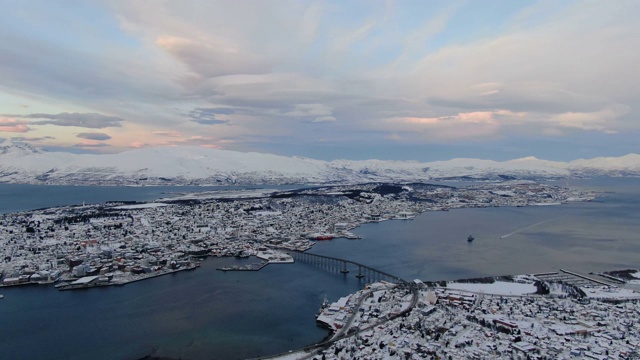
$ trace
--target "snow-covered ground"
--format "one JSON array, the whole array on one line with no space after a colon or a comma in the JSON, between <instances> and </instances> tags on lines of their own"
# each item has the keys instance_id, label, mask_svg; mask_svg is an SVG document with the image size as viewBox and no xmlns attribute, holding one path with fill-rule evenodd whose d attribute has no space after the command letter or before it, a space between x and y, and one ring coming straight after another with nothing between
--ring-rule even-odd
<instances>
[{"instance_id":1,"label":"snow-covered ground","mask_svg":"<svg viewBox=\"0 0 640 360\"><path fill-rule=\"evenodd\" d=\"M636 299L640 300L640 293L635 292L629 289L614 287L600 286L595 287L581 287L581 289L589 298L606 299L616 300L623 299Z\"/></svg>"},{"instance_id":2,"label":"snow-covered ground","mask_svg":"<svg viewBox=\"0 0 640 360\"><path fill-rule=\"evenodd\" d=\"M323 161L299 157L288 157L269 154L239 152L198 147L161 147L130 150L116 154L75 154L59 152L48 152L25 144L6 142L0 143L0 174L4 182L50 184L117 185L172 184L222 185L231 183L254 184L313 183L387 181L419 181L455 177L487 178L498 179L505 175L521 178L562 177L584 174L640 175L640 155L631 154L617 158L582 159L570 162L558 162L542 160L531 157L500 162L489 160L464 158L431 162L380 160L343 160Z\"/></svg>"},{"instance_id":3,"label":"snow-covered ground","mask_svg":"<svg viewBox=\"0 0 640 360\"><path fill-rule=\"evenodd\" d=\"M150 208L163 207L168 205L164 203L142 203L144 204L140 204L126 205L114 207L114 209L143 209Z\"/></svg>"},{"instance_id":4,"label":"snow-covered ground","mask_svg":"<svg viewBox=\"0 0 640 360\"><path fill-rule=\"evenodd\" d=\"M447 282L447 288L452 289L468 291L476 293L499 295L522 295L536 293L536 288L533 283L517 283L511 282L498 281L489 284L475 283L467 283Z\"/></svg>"}]
</instances>

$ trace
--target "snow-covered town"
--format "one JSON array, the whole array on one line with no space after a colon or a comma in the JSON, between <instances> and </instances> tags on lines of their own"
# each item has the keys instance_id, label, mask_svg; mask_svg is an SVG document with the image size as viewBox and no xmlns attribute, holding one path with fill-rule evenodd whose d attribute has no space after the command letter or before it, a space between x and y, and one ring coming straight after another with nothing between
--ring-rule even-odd
<instances>
[{"instance_id":1,"label":"snow-covered town","mask_svg":"<svg viewBox=\"0 0 640 360\"><path fill-rule=\"evenodd\" d=\"M359 238L352 230L364 222L381 221L392 219L411 219L424 211L439 211L464 207L517 206L549 204L560 204L564 202L590 200L595 194L529 182L503 182L458 188L423 184L400 185L386 184L372 184L311 188L279 192L268 190L226 191L185 194L150 203L117 203L61 207L1 215L0 220L0 237L2 286L59 282L60 289L69 289L122 284L168 273L197 267L197 257L227 256L250 257L266 251L280 251L269 262L291 262L283 250L306 251L318 240L326 240L334 237Z\"/></svg>"},{"instance_id":2,"label":"snow-covered town","mask_svg":"<svg viewBox=\"0 0 640 360\"><path fill-rule=\"evenodd\" d=\"M169 197L146 203L111 202L103 204L69 206L0 215L1 286L56 286L60 291L125 284L186 270L197 270L202 257L255 257L260 262L242 267L223 267L222 271L259 270L270 264L286 264L294 261L295 255L311 249L316 242L340 237L362 241L355 228L364 223L391 220L409 221L420 213L472 207L559 205L572 201L591 201L596 193L522 181L507 181L462 187L422 184L366 184L316 187L282 191L260 189L173 194ZM640 297L631 287L640 273L628 272L594 275L577 274L567 271L487 281L424 283L420 280L392 282L375 281L356 293L322 305L316 322L330 331L329 340L310 348L286 354L284 358L298 359L405 358L567 358L582 356L596 359L633 358L636 354L639 311L635 303Z\"/></svg>"},{"instance_id":3,"label":"snow-covered town","mask_svg":"<svg viewBox=\"0 0 640 360\"><path fill-rule=\"evenodd\" d=\"M627 271L629 281L606 274L579 274L568 271L550 273L467 280L463 282L442 282L426 284L419 280L403 284L380 282L370 284L356 293L342 298L331 304L324 304L317 318L318 323L332 330L332 337L324 343L301 350L274 357L281 360L306 359L491 359L499 358L520 359L635 359L639 357L640 293L632 290L640 285L640 271Z\"/></svg>"}]
</instances>

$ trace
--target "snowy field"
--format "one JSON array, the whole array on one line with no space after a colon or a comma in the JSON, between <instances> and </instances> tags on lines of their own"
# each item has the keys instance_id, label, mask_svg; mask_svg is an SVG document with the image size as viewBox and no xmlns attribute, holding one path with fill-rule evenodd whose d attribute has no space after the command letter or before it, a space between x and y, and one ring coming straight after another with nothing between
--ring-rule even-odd
<instances>
[{"instance_id":1,"label":"snowy field","mask_svg":"<svg viewBox=\"0 0 640 360\"><path fill-rule=\"evenodd\" d=\"M517 283L511 282L498 281L489 284L473 283L465 283L447 282L447 288L472 292L497 295L522 295L535 293L537 289L532 283Z\"/></svg>"}]
</instances>

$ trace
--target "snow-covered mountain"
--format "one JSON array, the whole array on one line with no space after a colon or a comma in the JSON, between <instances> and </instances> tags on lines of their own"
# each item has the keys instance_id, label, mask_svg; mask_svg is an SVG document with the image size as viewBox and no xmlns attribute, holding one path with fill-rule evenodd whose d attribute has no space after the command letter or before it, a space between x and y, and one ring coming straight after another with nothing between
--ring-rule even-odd
<instances>
[{"instance_id":1,"label":"snow-covered mountain","mask_svg":"<svg viewBox=\"0 0 640 360\"><path fill-rule=\"evenodd\" d=\"M0 144L0 182L13 183L95 185L222 184L346 183L377 181L422 181L453 178L494 179L507 178L529 179L534 178L553 178L588 175L640 176L640 155L632 154L617 158L581 159L566 163L542 160L530 157L501 162L486 160L462 158L435 162L364 160L360 161L336 160L330 162L298 157L289 157L258 153L246 153L198 147L165 147L138 149L115 154L74 154L62 152L48 152L25 144L6 142Z\"/></svg>"}]
</instances>

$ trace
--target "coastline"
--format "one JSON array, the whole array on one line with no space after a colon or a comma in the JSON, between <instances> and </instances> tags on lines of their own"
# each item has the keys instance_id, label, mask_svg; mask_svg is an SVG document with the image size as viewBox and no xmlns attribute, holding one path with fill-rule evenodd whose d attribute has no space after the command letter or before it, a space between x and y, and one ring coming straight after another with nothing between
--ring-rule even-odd
<instances>
[{"instance_id":1,"label":"coastline","mask_svg":"<svg viewBox=\"0 0 640 360\"><path fill-rule=\"evenodd\" d=\"M332 331L330 336L318 343L276 355L259 357L254 359L296 360L313 358L340 359L344 357L381 358L419 353L423 356L467 358L472 357L512 357L516 354L547 356L583 356L595 358L605 353L625 358L634 352L635 344L640 343L640 337L629 328L622 338L608 336L624 325L629 325L640 319L640 292L631 291L619 286L625 281L615 277L616 283L602 281L593 277L609 278L611 274L626 274L627 279L640 283L640 270L618 270L594 274L588 277L568 270L527 275L515 275L435 282L427 284L414 280L414 296L409 307L401 285L391 285L387 283L375 283L322 309L317 321ZM541 317L528 309L538 303L552 306L572 307L570 314L578 313L582 315L568 317L561 311ZM433 318L446 318L441 328L442 339L424 335L429 329L416 324L434 323ZM624 303L624 308L632 310L628 318L622 319L615 315ZM595 322L590 318L595 308L599 314L611 314L604 320ZM507 304L505 308L499 307L487 312L486 304ZM343 319L346 313L352 316L344 325L336 319ZM366 301L375 292L378 296L370 300L367 308ZM367 319L373 315L379 320L371 322ZM407 334L407 328L419 331ZM377 309L371 313L371 307L374 303ZM599 342L603 337L607 342ZM397 306L394 302L406 305Z\"/></svg>"},{"instance_id":2,"label":"coastline","mask_svg":"<svg viewBox=\"0 0 640 360\"><path fill-rule=\"evenodd\" d=\"M360 247L364 246L367 241L373 238L370 234L367 236L365 236L365 241L361 242L344 242L343 240L335 241L330 241L318 243L315 245L321 244L326 247L335 246L334 244L338 245L345 244L349 243L354 245L361 244ZM470 250L476 248L479 250L486 246L488 240L483 237L476 234L476 238L481 241L476 241L473 247L469 247ZM366 225L365 228L369 228L373 229L379 226L375 221L370 225ZM434 213L430 214L425 214L430 217L433 215L441 215L438 213ZM464 236L468 235L468 231L464 230ZM452 211L451 214L457 214L459 211ZM394 225L400 225L393 222L393 228L397 227ZM503 234L508 233L508 231L504 232L499 232ZM351 277L354 274L352 273L348 275ZM448 214L442 213L442 215L450 215ZM578 208L575 205L574 208ZM386 223L384 227L387 227ZM520 211L522 210L517 210ZM464 211L467 212L469 211ZM510 239L513 240L515 239Z\"/></svg>"},{"instance_id":3,"label":"coastline","mask_svg":"<svg viewBox=\"0 0 640 360\"><path fill-rule=\"evenodd\" d=\"M96 282L97 283L92 282L85 284L74 285L73 283L66 284L60 283L54 287L61 291L69 290L86 289L95 287L116 286L122 286L144 280L146 280L170 274L174 274L183 271L193 270L200 266L199 264L195 263L187 266L175 269L165 270L147 274L131 276L134 278L118 278L116 282L108 282L104 283ZM77 279L82 280L83 278Z\"/></svg>"}]
</instances>

